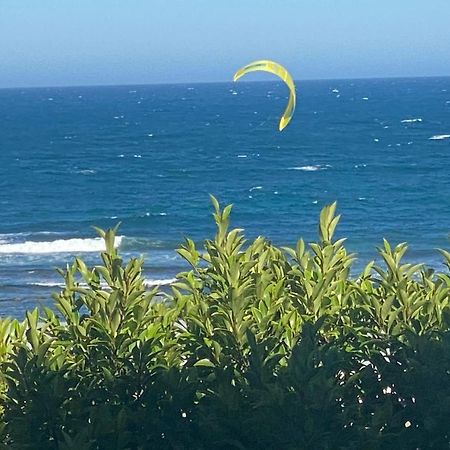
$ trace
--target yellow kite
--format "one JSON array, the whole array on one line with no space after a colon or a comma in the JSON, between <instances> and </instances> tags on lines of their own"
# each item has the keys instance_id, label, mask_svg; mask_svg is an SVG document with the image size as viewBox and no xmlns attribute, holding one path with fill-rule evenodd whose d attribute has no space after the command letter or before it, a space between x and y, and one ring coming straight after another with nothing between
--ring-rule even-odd
<instances>
[{"instance_id":1,"label":"yellow kite","mask_svg":"<svg viewBox=\"0 0 450 450\"><path fill-rule=\"evenodd\" d=\"M234 75L233 80L236 81L244 75L250 72L257 71L266 71L275 74L283 80L289 88L290 94L287 106L283 114L280 119L279 126L279 130L282 131L287 126L291 119L295 110L296 98L295 85L291 76L287 70L284 67L277 63L269 60L258 60L247 65L238 70Z\"/></svg>"}]
</instances>

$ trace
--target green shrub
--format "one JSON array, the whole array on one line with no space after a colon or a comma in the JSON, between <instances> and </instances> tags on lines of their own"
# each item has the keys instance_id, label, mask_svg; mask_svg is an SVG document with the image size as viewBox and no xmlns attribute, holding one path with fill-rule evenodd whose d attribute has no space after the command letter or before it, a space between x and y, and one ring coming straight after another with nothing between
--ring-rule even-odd
<instances>
[{"instance_id":1,"label":"green shrub","mask_svg":"<svg viewBox=\"0 0 450 450\"><path fill-rule=\"evenodd\" d=\"M142 258L123 262L113 245L116 230L99 231L106 243L101 265L89 269L79 257L60 274L65 277L65 288L55 298L56 312L49 310L28 312L25 323L0 322L0 361L6 388L2 395L2 443L9 448L56 449L310 449L407 449L450 448L450 352L449 275L402 262L407 245L392 247L385 241L379 253L383 261L382 267L370 262L358 277L350 277L350 269L355 257L344 249L344 240L333 239L338 220L334 204L323 209L320 218L318 242L307 245L300 239L294 248L278 248L262 237L247 243L240 229L229 230L230 205L222 210L213 197L217 234L200 249L189 238L178 251L190 266L179 274L169 293L145 290L142 274ZM442 251L446 264L450 266L450 254Z\"/></svg>"},{"instance_id":2,"label":"green shrub","mask_svg":"<svg viewBox=\"0 0 450 450\"><path fill-rule=\"evenodd\" d=\"M10 354L14 348L24 340L26 323L20 323L16 320L12 320L8 318L0 318L0 365L2 365L9 361ZM5 398L7 387L6 379L2 371L0 371L0 443L3 439L5 430L5 424L3 418L4 410L2 404Z\"/></svg>"}]
</instances>

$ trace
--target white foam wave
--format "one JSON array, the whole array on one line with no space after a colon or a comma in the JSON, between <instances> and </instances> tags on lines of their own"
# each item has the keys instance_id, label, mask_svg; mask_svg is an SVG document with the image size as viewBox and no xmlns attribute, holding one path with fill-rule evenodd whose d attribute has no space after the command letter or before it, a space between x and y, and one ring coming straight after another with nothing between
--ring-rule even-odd
<instances>
[{"instance_id":1,"label":"white foam wave","mask_svg":"<svg viewBox=\"0 0 450 450\"><path fill-rule=\"evenodd\" d=\"M410 119L405 119L401 120L401 123L412 123L421 122L424 120L421 118L414 118Z\"/></svg>"},{"instance_id":2,"label":"white foam wave","mask_svg":"<svg viewBox=\"0 0 450 450\"><path fill-rule=\"evenodd\" d=\"M442 140L450 138L450 134L446 134L444 135L435 135L429 138L429 140Z\"/></svg>"},{"instance_id":3,"label":"white foam wave","mask_svg":"<svg viewBox=\"0 0 450 450\"><path fill-rule=\"evenodd\" d=\"M0 254L14 254L18 253L23 254L41 254L64 253L75 253L96 252L105 251L105 245L103 239L99 238L89 238L85 239L77 238L71 239L60 239L52 241L27 241L20 243L8 243L4 244L0 243ZM118 247L122 243L123 236L117 236L115 242L115 246Z\"/></svg>"},{"instance_id":4,"label":"white foam wave","mask_svg":"<svg viewBox=\"0 0 450 450\"><path fill-rule=\"evenodd\" d=\"M147 279L144 281L144 285L148 287L167 285L168 285L176 281L176 278L170 278L166 279Z\"/></svg>"},{"instance_id":5,"label":"white foam wave","mask_svg":"<svg viewBox=\"0 0 450 450\"><path fill-rule=\"evenodd\" d=\"M32 286L45 287L59 288L61 289L65 287L65 285L63 282L49 281L41 281L37 282L33 282L28 284ZM109 288L108 284L104 281L100 281L100 285L102 288L107 290ZM77 282L78 286L84 288L88 288L88 284L83 282Z\"/></svg>"},{"instance_id":6,"label":"white foam wave","mask_svg":"<svg viewBox=\"0 0 450 450\"><path fill-rule=\"evenodd\" d=\"M289 167L288 170L292 170L309 171L313 171L324 170L328 167L330 167L329 165L325 166L317 165L307 165L305 166L293 167Z\"/></svg>"},{"instance_id":7,"label":"white foam wave","mask_svg":"<svg viewBox=\"0 0 450 450\"><path fill-rule=\"evenodd\" d=\"M46 287L56 287L60 288L64 287L64 283L60 283L48 281L49 282L37 282L29 283L33 286Z\"/></svg>"},{"instance_id":8,"label":"white foam wave","mask_svg":"<svg viewBox=\"0 0 450 450\"><path fill-rule=\"evenodd\" d=\"M144 279L144 286L149 287L169 285L176 281L176 278L167 278L163 279ZM52 281L42 281L29 283L29 285L41 287L62 288L65 286L63 282ZM107 283L103 282L102 281L101 286L105 289L109 288L108 287ZM86 287L89 286L85 283L78 284L82 287Z\"/></svg>"}]
</instances>

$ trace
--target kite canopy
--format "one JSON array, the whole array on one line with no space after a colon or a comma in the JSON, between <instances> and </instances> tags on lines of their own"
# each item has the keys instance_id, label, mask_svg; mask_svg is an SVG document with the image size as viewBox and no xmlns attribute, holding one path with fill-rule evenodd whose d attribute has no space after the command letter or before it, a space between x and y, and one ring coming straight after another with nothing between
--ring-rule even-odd
<instances>
[{"instance_id":1,"label":"kite canopy","mask_svg":"<svg viewBox=\"0 0 450 450\"><path fill-rule=\"evenodd\" d=\"M268 60L257 60L241 68L234 74L233 81L236 81L244 75L250 72L257 71L263 71L275 74L284 81L290 90L290 94L287 106L283 114L280 119L279 126L279 131L281 131L287 126L291 119L295 110L296 98L295 85L291 76L285 68L276 62Z\"/></svg>"}]
</instances>

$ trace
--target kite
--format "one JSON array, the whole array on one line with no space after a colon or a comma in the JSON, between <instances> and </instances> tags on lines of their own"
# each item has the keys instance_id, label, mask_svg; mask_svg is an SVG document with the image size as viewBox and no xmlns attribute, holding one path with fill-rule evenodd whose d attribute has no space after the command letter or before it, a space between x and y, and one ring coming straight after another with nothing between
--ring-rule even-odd
<instances>
[{"instance_id":1,"label":"kite","mask_svg":"<svg viewBox=\"0 0 450 450\"><path fill-rule=\"evenodd\" d=\"M257 60L241 68L234 74L233 81L236 81L244 75L250 72L257 71L263 71L275 74L283 80L289 88L290 92L288 103L284 112L280 119L279 126L279 131L281 131L287 126L291 119L295 110L296 98L295 85L291 76L285 68L276 62L268 60Z\"/></svg>"}]
</instances>

